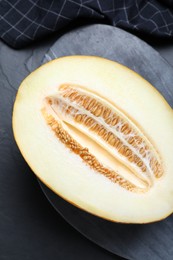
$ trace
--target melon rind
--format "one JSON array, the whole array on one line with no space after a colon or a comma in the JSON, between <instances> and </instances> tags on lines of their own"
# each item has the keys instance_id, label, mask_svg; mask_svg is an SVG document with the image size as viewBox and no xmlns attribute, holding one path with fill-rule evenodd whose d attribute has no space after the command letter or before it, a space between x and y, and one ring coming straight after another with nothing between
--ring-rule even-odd
<instances>
[{"instance_id":1,"label":"melon rind","mask_svg":"<svg viewBox=\"0 0 173 260\"><path fill-rule=\"evenodd\" d=\"M125 223L147 223L160 220L170 215L173 211L173 112L171 108L158 91L148 82L136 73L124 66L112 61L98 57L82 56L70 56L54 60L42 66L30 74L21 84L19 88L14 106L13 115L13 129L16 142L23 156L37 177L51 189L56 193L66 200L80 208L97 216L113 221ZM164 174L160 179L156 180L152 188L148 191L144 193L139 193L129 192L88 167L84 163L81 158L74 154L63 145L55 136L51 129L46 125L45 120L41 112L43 101L45 97L56 93L59 86L65 83L69 83L84 86L88 90L98 94L116 106L133 120L142 130L155 147L161 158Z\"/></svg>"}]
</instances>

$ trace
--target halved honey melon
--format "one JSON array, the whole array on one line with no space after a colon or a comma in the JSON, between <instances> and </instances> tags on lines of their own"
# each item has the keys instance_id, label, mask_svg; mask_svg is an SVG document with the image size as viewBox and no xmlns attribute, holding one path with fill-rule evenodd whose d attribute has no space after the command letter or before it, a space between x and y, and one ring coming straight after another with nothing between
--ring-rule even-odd
<instances>
[{"instance_id":1,"label":"halved honey melon","mask_svg":"<svg viewBox=\"0 0 173 260\"><path fill-rule=\"evenodd\" d=\"M37 176L56 193L68 201L93 214L112 221L127 223L147 223L162 219L172 213L173 209L173 111L164 99L147 81L131 70L117 63L99 57L79 56L71 56L57 59L42 66L28 76L21 84L15 102L13 114L13 128L16 141L26 161Z\"/></svg>"}]
</instances>

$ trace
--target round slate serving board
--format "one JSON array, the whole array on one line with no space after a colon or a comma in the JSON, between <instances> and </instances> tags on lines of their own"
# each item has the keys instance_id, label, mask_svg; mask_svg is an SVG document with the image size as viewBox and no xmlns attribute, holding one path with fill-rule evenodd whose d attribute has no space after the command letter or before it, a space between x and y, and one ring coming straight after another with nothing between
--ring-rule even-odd
<instances>
[{"instance_id":1,"label":"round slate serving board","mask_svg":"<svg viewBox=\"0 0 173 260\"><path fill-rule=\"evenodd\" d=\"M43 63L61 56L74 55L94 55L104 57L116 61L125 65L134 70L154 85L162 94L173 108L173 68L151 47L136 37L122 30L110 26L102 25L93 25L80 28L68 33L60 38L50 49L45 55ZM139 225L121 224L109 222L100 218L91 215L71 205L55 194L40 182L41 188L50 202L59 213L75 228L88 238L102 247L112 252L128 259L144 260L154 260L159 259L172 260L173 254L173 215L160 222L151 224Z\"/></svg>"}]
</instances>

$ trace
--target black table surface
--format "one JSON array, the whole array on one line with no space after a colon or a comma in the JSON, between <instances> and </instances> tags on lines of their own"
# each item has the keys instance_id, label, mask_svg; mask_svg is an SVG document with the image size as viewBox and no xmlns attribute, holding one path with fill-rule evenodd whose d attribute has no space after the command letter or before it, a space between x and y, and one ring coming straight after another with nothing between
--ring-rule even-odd
<instances>
[{"instance_id":1,"label":"black table surface","mask_svg":"<svg viewBox=\"0 0 173 260\"><path fill-rule=\"evenodd\" d=\"M33 62L32 57L37 57L41 60L44 54L59 36L54 36L36 43L29 47L21 50L14 50L10 48L2 42L0 44L0 146L6 138L7 144L12 142L11 146L4 147L4 151L0 154L0 242L0 260L21 260L40 259L44 260L63 259L84 259L102 259L106 260L113 259L123 259L110 253L91 242L84 237L72 227L54 210L45 197L41 190L37 180L23 159L14 141L11 125L11 114L6 114L6 106L10 107L11 113L16 92L22 80L29 72L25 62ZM151 45L173 66L173 44L165 42L154 42L148 39ZM8 157L4 158L7 162L3 163L3 154L8 154L16 157L13 165L8 163ZM14 170L16 163L18 167L25 168L25 172L20 172L16 175ZM5 126L11 129L7 136L5 132ZM2 168L5 164L6 169Z\"/></svg>"}]
</instances>

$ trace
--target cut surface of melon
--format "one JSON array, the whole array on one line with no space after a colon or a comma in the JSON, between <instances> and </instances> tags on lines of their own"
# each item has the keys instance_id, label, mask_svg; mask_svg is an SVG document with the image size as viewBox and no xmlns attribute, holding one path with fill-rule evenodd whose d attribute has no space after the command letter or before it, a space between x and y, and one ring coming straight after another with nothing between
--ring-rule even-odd
<instances>
[{"instance_id":1,"label":"cut surface of melon","mask_svg":"<svg viewBox=\"0 0 173 260\"><path fill-rule=\"evenodd\" d=\"M15 138L19 148L25 159L35 174L51 189L66 200L84 210L97 216L113 221L125 223L147 223L163 219L173 212L173 111L158 91L148 82L130 69L115 62L98 57L84 56L70 56L54 60L42 66L33 72L21 83L14 106L13 115L13 129Z\"/></svg>"}]
</instances>

